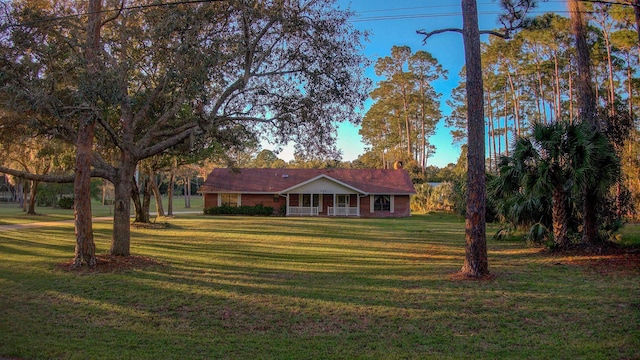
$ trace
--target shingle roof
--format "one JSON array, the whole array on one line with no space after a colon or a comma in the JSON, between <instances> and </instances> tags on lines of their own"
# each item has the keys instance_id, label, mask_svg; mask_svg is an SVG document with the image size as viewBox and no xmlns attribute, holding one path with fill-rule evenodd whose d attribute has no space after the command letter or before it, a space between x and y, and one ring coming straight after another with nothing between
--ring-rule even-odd
<instances>
[{"instance_id":1,"label":"shingle roof","mask_svg":"<svg viewBox=\"0 0 640 360\"><path fill-rule=\"evenodd\" d=\"M402 169L296 169L265 169L251 168L239 169L235 172L226 168L219 168L212 171L199 191L205 193L237 192L242 193L278 193L319 176L323 175L370 194L411 194L415 193L414 187L407 172Z\"/></svg>"}]
</instances>

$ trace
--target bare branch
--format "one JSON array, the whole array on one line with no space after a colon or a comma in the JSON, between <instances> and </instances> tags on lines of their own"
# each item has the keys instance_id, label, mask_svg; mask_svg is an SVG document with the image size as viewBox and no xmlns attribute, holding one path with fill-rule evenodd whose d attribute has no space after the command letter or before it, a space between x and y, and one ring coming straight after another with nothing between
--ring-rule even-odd
<instances>
[{"instance_id":1,"label":"bare branch","mask_svg":"<svg viewBox=\"0 0 640 360\"><path fill-rule=\"evenodd\" d=\"M153 156L162 152L178 144L179 144L193 134L198 136L198 129L196 124L192 124L192 127L188 128L181 133L157 143L152 146L146 148L136 153L136 160L141 160Z\"/></svg>"},{"instance_id":2,"label":"bare branch","mask_svg":"<svg viewBox=\"0 0 640 360\"><path fill-rule=\"evenodd\" d=\"M109 18L104 21L100 26L101 27L112 21L113 21L119 17L124 9L124 4L125 6L124 0L122 0L119 8L116 14Z\"/></svg>"},{"instance_id":3,"label":"bare branch","mask_svg":"<svg viewBox=\"0 0 640 360\"><path fill-rule=\"evenodd\" d=\"M509 39L512 37L507 33L502 33L492 30L482 30L478 33L483 34L493 35L504 39Z\"/></svg>"},{"instance_id":4,"label":"bare branch","mask_svg":"<svg viewBox=\"0 0 640 360\"><path fill-rule=\"evenodd\" d=\"M427 32L424 30L417 30L416 33L424 36L422 44L425 45L427 41L431 36L447 32L456 32L462 34L464 30L457 28L443 28L445 29L440 29L429 32ZM482 30L478 33L483 34L493 35L505 39L510 39L510 34L501 33L497 31L491 30Z\"/></svg>"},{"instance_id":5,"label":"bare branch","mask_svg":"<svg viewBox=\"0 0 640 360\"><path fill-rule=\"evenodd\" d=\"M447 32L457 32L462 34L464 30L457 28L443 28L445 29L440 29L429 32L427 32L424 30L416 30L417 34L422 35L424 36L423 43L423 45L425 45L428 38L429 38L434 35Z\"/></svg>"}]
</instances>

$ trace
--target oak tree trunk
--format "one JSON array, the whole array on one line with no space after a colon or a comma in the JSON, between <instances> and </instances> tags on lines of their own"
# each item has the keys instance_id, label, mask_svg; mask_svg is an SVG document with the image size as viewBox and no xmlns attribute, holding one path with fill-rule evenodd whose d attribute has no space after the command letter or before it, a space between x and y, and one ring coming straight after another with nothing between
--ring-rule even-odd
<instances>
[{"instance_id":1,"label":"oak tree trunk","mask_svg":"<svg viewBox=\"0 0 640 360\"><path fill-rule=\"evenodd\" d=\"M132 193L133 178L136 164L128 160L128 156L125 155L122 164L115 177L114 185L115 191L113 232L110 253L111 255L126 256L130 256L130 206Z\"/></svg>"},{"instance_id":2,"label":"oak tree trunk","mask_svg":"<svg viewBox=\"0 0 640 360\"><path fill-rule=\"evenodd\" d=\"M84 265L91 267L96 266L95 246L92 229L92 214L90 194L90 176L94 134L95 130L95 120L93 114L86 114L79 122L76 145L75 175L74 182L74 210L76 243L73 267L80 267ZM85 59L87 64L86 79L88 91L86 95L89 106L93 106L95 101L95 75L97 71L97 56L99 50L102 0L89 0L88 16L87 41Z\"/></svg>"},{"instance_id":3,"label":"oak tree trunk","mask_svg":"<svg viewBox=\"0 0 640 360\"><path fill-rule=\"evenodd\" d=\"M477 5L475 0L462 0L463 24L463 37L465 50L468 121L468 171L467 175L468 189L468 196L466 210L465 232L466 242L466 252L464 264L461 270L462 274L472 277L481 277L489 274L486 240L485 206L486 202L485 155L485 144L483 86L481 62L480 39L478 24Z\"/></svg>"},{"instance_id":4,"label":"oak tree trunk","mask_svg":"<svg viewBox=\"0 0 640 360\"><path fill-rule=\"evenodd\" d=\"M27 214L34 215L36 214L35 209L36 198L37 190L39 182L37 181L31 181L31 184L29 196L29 202L28 207Z\"/></svg>"},{"instance_id":5,"label":"oak tree trunk","mask_svg":"<svg viewBox=\"0 0 640 360\"><path fill-rule=\"evenodd\" d=\"M83 120L78 131L78 136L76 144L76 164L74 184L74 207L75 229L76 243L73 267L81 267L84 265L91 267L95 266L97 262L95 255L95 246L92 229L92 214L90 194L90 178L91 162L95 123L91 120Z\"/></svg>"}]
</instances>

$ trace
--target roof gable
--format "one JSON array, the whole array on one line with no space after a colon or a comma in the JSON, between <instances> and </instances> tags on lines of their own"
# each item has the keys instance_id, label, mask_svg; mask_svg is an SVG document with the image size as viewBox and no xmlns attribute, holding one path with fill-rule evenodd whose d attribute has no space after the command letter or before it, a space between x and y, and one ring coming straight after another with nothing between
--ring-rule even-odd
<instances>
[{"instance_id":1,"label":"roof gable","mask_svg":"<svg viewBox=\"0 0 640 360\"><path fill-rule=\"evenodd\" d=\"M324 174L320 174L320 175L301 183L280 191L280 193L296 193L296 190L300 190L297 192L305 193L310 192L306 189L315 187L318 188L328 188L334 191L326 191L331 193L333 192L338 193L335 185L337 185L337 188L347 189L351 192L364 194L365 192L354 187L348 184L342 182L338 180L332 178ZM326 182L329 182L328 187ZM315 182L316 186L313 186Z\"/></svg>"},{"instance_id":2,"label":"roof gable","mask_svg":"<svg viewBox=\"0 0 640 360\"><path fill-rule=\"evenodd\" d=\"M362 194L411 194L415 193L414 187L407 172L401 169L265 169L249 168L234 170L223 168L213 169L200 189L201 193L223 193L227 192L240 193L269 193L274 194L286 192L319 179L328 179Z\"/></svg>"}]
</instances>

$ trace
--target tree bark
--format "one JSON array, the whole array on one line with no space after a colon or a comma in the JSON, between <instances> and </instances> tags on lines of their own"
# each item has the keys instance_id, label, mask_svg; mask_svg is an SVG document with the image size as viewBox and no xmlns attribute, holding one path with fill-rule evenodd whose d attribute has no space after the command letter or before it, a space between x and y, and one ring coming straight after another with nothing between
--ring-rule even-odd
<instances>
[{"instance_id":1,"label":"tree bark","mask_svg":"<svg viewBox=\"0 0 640 360\"><path fill-rule=\"evenodd\" d=\"M173 168L172 168L170 172L169 178L168 191L168 203L167 216L173 216L173 197L175 181L175 172Z\"/></svg>"},{"instance_id":2,"label":"tree bark","mask_svg":"<svg viewBox=\"0 0 640 360\"><path fill-rule=\"evenodd\" d=\"M577 56L577 69L578 77L576 83L578 110L578 116L579 120L587 123L594 129L599 127L595 119L596 110L595 99L596 99L591 81L592 78L590 64L590 52L586 39L586 29L583 16L584 10L582 3L578 0L568 0L568 5L570 13L572 30L575 37Z\"/></svg>"},{"instance_id":3,"label":"tree bark","mask_svg":"<svg viewBox=\"0 0 640 360\"><path fill-rule=\"evenodd\" d=\"M151 180L147 174L145 177L144 185L143 189L143 193L142 212L144 217L145 223L149 223L150 221L150 211L151 193L151 189L150 182Z\"/></svg>"},{"instance_id":4,"label":"tree bark","mask_svg":"<svg viewBox=\"0 0 640 360\"><path fill-rule=\"evenodd\" d=\"M184 200L184 204L185 208L190 208L191 206L191 179L190 175L186 176L185 176L184 195L185 195Z\"/></svg>"},{"instance_id":5,"label":"tree bark","mask_svg":"<svg viewBox=\"0 0 640 360\"><path fill-rule=\"evenodd\" d=\"M600 131L600 125L596 118L596 99L591 81L590 57L589 48L586 39L586 33L583 15L584 11L582 3L578 0L569 0L568 3L571 19L572 30L574 34L576 42L577 60L577 67L578 77L576 82L578 110L578 120L588 124L593 131ZM597 203L596 192L588 185L583 192L584 197L583 218L583 242L591 244L595 244L598 238L596 209Z\"/></svg>"},{"instance_id":6,"label":"tree bark","mask_svg":"<svg viewBox=\"0 0 640 360\"><path fill-rule=\"evenodd\" d=\"M158 185L155 178L155 174L151 173L150 172L148 181L149 181L150 188L153 194L155 199L157 216L161 217L165 217L165 214L163 206L162 199L159 189Z\"/></svg>"},{"instance_id":7,"label":"tree bark","mask_svg":"<svg viewBox=\"0 0 640 360\"><path fill-rule=\"evenodd\" d=\"M76 145L76 166L74 186L74 208L75 226L76 246L73 267L81 267L84 265L91 267L95 266L97 262L95 255L95 246L92 229L92 214L90 194L90 171L94 132L95 123L92 120L88 121L82 121L78 134L78 139Z\"/></svg>"},{"instance_id":8,"label":"tree bark","mask_svg":"<svg viewBox=\"0 0 640 360\"><path fill-rule=\"evenodd\" d=\"M140 194L139 187L137 183L133 177L131 184L131 198L133 202L134 206L134 210L135 218L134 222L139 223L149 223L149 218L148 212L149 211L145 212L143 204L140 199Z\"/></svg>"},{"instance_id":9,"label":"tree bark","mask_svg":"<svg viewBox=\"0 0 640 360\"><path fill-rule=\"evenodd\" d=\"M561 187L553 190L552 199L552 216L554 240L555 244L562 249L566 249L568 246L568 216L566 206L566 194Z\"/></svg>"},{"instance_id":10,"label":"tree bark","mask_svg":"<svg viewBox=\"0 0 640 360\"><path fill-rule=\"evenodd\" d=\"M110 255L123 256L130 256L130 206L132 194L133 178L135 170L135 162L128 160L129 157L125 155L121 166L117 171L114 181L115 192L113 233L110 251Z\"/></svg>"},{"instance_id":11,"label":"tree bark","mask_svg":"<svg viewBox=\"0 0 640 360\"><path fill-rule=\"evenodd\" d=\"M34 215L36 214L35 209L36 197L38 185L39 183L36 181L31 181L31 184L29 198L29 202L28 207L27 214Z\"/></svg>"},{"instance_id":12,"label":"tree bark","mask_svg":"<svg viewBox=\"0 0 640 360\"><path fill-rule=\"evenodd\" d=\"M462 0L463 26L463 38L465 51L468 118L468 152L467 156L468 164L467 180L468 194L466 209L465 234L466 242L466 252L464 264L461 270L462 274L472 277L481 277L489 274L486 240L486 229L485 210L486 198L485 159L485 144L483 84L481 62L480 39L478 24L477 4L475 0Z\"/></svg>"},{"instance_id":13,"label":"tree bark","mask_svg":"<svg viewBox=\"0 0 640 360\"><path fill-rule=\"evenodd\" d=\"M28 208L28 202L27 204L28 194L28 188L26 185L26 180L22 180L22 197L21 206L23 210L23 212L27 212Z\"/></svg>"},{"instance_id":14,"label":"tree bark","mask_svg":"<svg viewBox=\"0 0 640 360\"><path fill-rule=\"evenodd\" d=\"M95 127L94 114L88 113L82 117L79 125L76 144L76 153L74 187L74 210L76 243L73 267L81 267L85 265L92 267L96 265L95 246L92 229L92 214L90 193L91 165ZM102 0L89 0L87 43L85 57L87 68L85 80L88 84L87 100L92 107L95 100L95 75L97 71L97 56L99 50Z\"/></svg>"}]
</instances>

